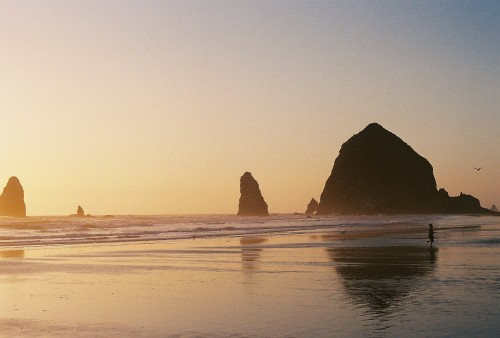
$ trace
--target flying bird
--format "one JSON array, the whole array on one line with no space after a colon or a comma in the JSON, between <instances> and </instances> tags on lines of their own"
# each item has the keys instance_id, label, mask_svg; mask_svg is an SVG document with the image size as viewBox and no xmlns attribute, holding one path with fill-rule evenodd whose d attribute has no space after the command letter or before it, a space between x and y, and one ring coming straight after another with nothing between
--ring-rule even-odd
<instances>
[{"instance_id":1,"label":"flying bird","mask_svg":"<svg viewBox=\"0 0 500 338\"><path fill-rule=\"evenodd\" d=\"M474 167L472 168L478 171L479 171L483 168L482 167L476 168L478 167Z\"/></svg>"}]
</instances>

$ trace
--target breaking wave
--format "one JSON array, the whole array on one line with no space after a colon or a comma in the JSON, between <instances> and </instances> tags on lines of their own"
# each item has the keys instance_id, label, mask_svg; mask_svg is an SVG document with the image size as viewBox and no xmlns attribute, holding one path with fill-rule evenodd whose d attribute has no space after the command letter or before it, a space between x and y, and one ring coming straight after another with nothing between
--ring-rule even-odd
<instances>
[{"instance_id":1,"label":"breaking wave","mask_svg":"<svg viewBox=\"0 0 500 338\"><path fill-rule=\"evenodd\" d=\"M38 217L16 218L0 217L0 245L4 247L91 243L166 240L171 240L200 237L247 236L270 234L303 233L331 233L348 231L352 229L367 230L383 227L407 229L414 227L416 229L425 229L427 223L434 223L437 228L438 237L441 228L443 234L450 229L469 231L477 231L492 224L498 225L500 218L489 216L484 217L444 215L400 215L388 216L384 215L366 216L309 216L293 214L276 214L269 217L242 217L231 215L118 216L110 216L77 218L67 217ZM487 238L480 245L498 245L499 238Z\"/></svg>"}]
</instances>

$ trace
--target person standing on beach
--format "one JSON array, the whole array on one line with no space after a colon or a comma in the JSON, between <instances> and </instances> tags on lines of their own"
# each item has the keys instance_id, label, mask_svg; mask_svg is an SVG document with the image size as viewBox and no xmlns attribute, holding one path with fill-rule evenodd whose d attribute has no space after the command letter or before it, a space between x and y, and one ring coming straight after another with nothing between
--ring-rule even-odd
<instances>
[{"instance_id":1,"label":"person standing on beach","mask_svg":"<svg viewBox=\"0 0 500 338\"><path fill-rule=\"evenodd\" d=\"M431 224L429 224L428 235L429 240L428 243L430 242L431 247L432 246L434 241L434 236L433 225Z\"/></svg>"}]
</instances>

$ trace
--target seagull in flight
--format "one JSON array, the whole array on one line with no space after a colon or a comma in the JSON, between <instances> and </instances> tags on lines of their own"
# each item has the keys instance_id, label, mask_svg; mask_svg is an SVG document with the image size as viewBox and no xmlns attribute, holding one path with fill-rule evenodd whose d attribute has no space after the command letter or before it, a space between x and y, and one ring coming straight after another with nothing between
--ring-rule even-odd
<instances>
[{"instance_id":1,"label":"seagull in flight","mask_svg":"<svg viewBox=\"0 0 500 338\"><path fill-rule=\"evenodd\" d=\"M478 171L479 171L483 168L481 167L474 167L472 168Z\"/></svg>"}]
</instances>

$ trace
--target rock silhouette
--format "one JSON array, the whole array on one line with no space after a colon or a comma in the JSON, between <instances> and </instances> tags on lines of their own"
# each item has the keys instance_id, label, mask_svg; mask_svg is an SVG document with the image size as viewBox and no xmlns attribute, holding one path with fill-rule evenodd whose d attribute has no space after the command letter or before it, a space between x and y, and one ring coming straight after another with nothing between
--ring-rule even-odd
<instances>
[{"instance_id":1,"label":"rock silhouette","mask_svg":"<svg viewBox=\"0 0 500 338\"><path fill-rule=\"evenodd\" d=\"M497 212L498 210L495 204L494 203L490 209L491 210Z\"/></svg>"},{"instance_id":2,"label":"rock silhouette","mask_svg":"<svg viewBox=\"0 0 500 338\"><path fill-rule=\"evenodd\" d=\"M79 217L84 217L85 215L83 208L80 206L78 206L76 216Z\"/></svg>"},{"instance_id":3,"label":"rock silhouette","mask_svg":"<svg viewBox=\"0 0 500 338\"><path fill-rule=\"evenodd\" d=\"M26 208L24 200L24 191L22 186L18 178L14 176L11 176L8 181L7 184L3 190L3 192L0 196L0 216L25 217L26 215Z\"/></svg>"},{"instance_id":4,"label":"rock silhouette","mask_svg":"<svg viewBox=\"0 0 500 338\"><path fill-rule=\"evenodd\" d=\"M305 214L309 215L313 215L317 213L319 205L319 203L313 198L312 198L307 207L307 209L305 212Z\"/></svg>"},{"instance_id":5,"label":"rock silhouette","mask_svg":"<svg viewBox=\"0 0 500 338\"><path fill-rule=\"evenodd\" d=\"M240 179L240 191L241 195L239 201L239 207L238 216L268 216L268 206L263 197L260 190L258 182L253 178L251 172L245 172Z\"/></svg>"},{"instance_id":6,"label":"rock silhouette","mask_svg":"<svg viewBox=\"0 0 500 338\"><path fill-rule=\"evenodd\" d=\"M372 123L359 133L353 136L343 144L321 195L318 214L393 214L424 213L483 213L488 210L481 207L479 201L472 196L463 194L457 197L449 197L447 192L443 189L437 190L432 165L401 139L378 124Z\"/></svg>"}]
</instances>

